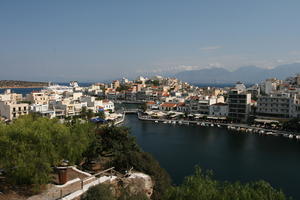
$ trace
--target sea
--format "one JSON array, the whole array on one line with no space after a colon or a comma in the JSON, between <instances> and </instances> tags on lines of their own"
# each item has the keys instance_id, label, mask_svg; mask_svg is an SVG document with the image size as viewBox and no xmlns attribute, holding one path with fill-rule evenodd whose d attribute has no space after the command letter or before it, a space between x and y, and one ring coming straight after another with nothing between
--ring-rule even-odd
<instances>
[{"instance_id":1,"label":"sea","mask_svg":"<svg viewBox=\"0 0 300 200\"><path fill-rule=\"evenodd\" d=\"M152 154L166 170L170 175L175 185L181 184L185 177L193 174L195 166L199 166L204 170L212 170L215 179L222 181L228 181L232 182L239 181L244 182L263 180L268 181L275 189L282 189L284 193L296 199L300 199L300 194L299 190L300 182L300 161L299 157L300 153L300 142L296 140L272 136L262 136L255 134L243 133L230 131L225 128L211 127L202 127L198 125L180 125L157 123L139 120L135 114L127 114L124 125L130 128L131 132L143 150Z\"/></svg>"}]
</instances>

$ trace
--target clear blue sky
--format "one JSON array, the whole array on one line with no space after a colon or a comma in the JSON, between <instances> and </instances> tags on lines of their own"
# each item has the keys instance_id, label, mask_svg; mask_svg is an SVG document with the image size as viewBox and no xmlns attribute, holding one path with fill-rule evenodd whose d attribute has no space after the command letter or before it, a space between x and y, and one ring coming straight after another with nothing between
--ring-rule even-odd
<instances>
[{"instance_id":1,"label":"clear blue sky","mask_svg":"<svg viewBox=\"0 0 300 200\"><path fill-rule=\"evenodd\" d=\"M55 0L44 1L40 0L0 0L0 79L44 80L65 81L74 79L82 81L101 80L150 72L159 73L163 71L176 71L188 69L199 69L207 67L221 67L232 69L247 65L256 65L262 67L273 67L277 65L296 62L300 62L300 0L293 0L199 0L194 1L190 0L181 1L173 0L118 0L97 1Z\"/></svg>"}]
</instances>

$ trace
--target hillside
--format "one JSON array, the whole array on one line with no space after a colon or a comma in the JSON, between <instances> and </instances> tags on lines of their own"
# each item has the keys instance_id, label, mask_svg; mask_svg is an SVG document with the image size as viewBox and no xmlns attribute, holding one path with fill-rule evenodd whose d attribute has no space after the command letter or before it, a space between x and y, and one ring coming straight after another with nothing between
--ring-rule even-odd
<instances>
[{"instance_id":1,"label":"hillside","mask_svg":"<svg viewBox=\"0 0 300 200\"><path fill-rule=\"evenodd\" d=\"M46 82L35 82L25 81L9 80L0 80L0 88L35 88L35 87L37 88L46 86L49 84Z\"/></svg>"},{"instance_id":2,"label":"hillside","mask_svg":"<svg viewBox=\"0 0 300 200\"><path fill-rule=\"evenodd\" d=\"M280 79L284 79L287 77L292 76L300 72L300 63L296 63L292 64L282 65L276 67L272 69L267 69L261 68L254 66L248 66L242 67L234 71L230 71L226 69L222 68L216 68L199 70L185 71L175 74L175 77L181 80L186 81L192 83L234 83L238 81L241 81L245 83L258 83L268 78L274 77Z\"/></svg>"}]
</instances>

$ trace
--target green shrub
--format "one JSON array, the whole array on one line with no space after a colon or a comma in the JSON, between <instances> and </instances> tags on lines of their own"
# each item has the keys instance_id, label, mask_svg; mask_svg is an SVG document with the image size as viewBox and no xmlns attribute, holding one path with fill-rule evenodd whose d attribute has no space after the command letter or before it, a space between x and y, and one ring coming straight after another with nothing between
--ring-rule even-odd
<instances>
[{"instance_id":1,"label":"green shrub","mask_svg":"<svg viewBox=\"0 0 300 200\"><path fill-rule=\"evenodd\" d=\"M81 200L115 200L117 199L113 196L112 191L109 185L105 184L99 184L99 185L89 188L89 190L82 196Z\"/></svg>"}]
</instances>

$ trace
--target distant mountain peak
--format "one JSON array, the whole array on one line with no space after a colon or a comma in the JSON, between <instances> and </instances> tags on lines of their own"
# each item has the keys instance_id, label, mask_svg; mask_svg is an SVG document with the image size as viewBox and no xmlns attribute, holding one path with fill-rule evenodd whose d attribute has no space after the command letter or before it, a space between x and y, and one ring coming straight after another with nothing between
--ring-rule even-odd
<instances>
[{"instance_id":1,"label":"distant mountain peak","mask_svg":"<svg viewBox=\"0 0 300 200\"><path fill-rule=\"evenodd\" d=\"M183 71L176 74L175 75L176 78L192 83L234 83L238 81L241 81L245 83L258 83L268 78L273 77L280 79L284 79L295 74L300 73L300 63L294 63L290 64L282 65L276 67L272 69L268 69L262 68L255 66L243 66L233 71L228 71L227 69L215 67L215 68L197 70L187 71Z\"/></svg>"}]
</instances>

